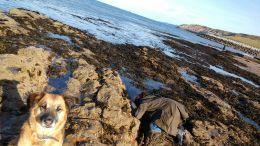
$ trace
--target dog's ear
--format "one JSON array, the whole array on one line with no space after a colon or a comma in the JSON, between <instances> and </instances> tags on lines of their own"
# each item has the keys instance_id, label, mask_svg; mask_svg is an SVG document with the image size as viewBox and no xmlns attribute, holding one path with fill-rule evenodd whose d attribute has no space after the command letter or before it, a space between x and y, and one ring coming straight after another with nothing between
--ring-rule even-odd
<instances>
[{"instance_id":1,"label":"dog's ear","mask_svg":"<svg viewBox=\"0 0 260 146\"><path fill-rule=\"evenodd\" d=\"M34 93L30 94L28 98L27 99L27 106L30 108L38 101L43 97L44 97L45 93L43 92L39 93Z\"/></svg>"},{"instance_id":2,"label":"dog's ear","mask_svg":"<svg viewBox=\"0 0 260 146\"><path fill-rule=\"evenodd\" d=\"M68 107L69 110L74 106L77 104L79 104L80 101L79 98L72 96L65 95L63 96L67 107Z\"/></svg>"}]
</instances>

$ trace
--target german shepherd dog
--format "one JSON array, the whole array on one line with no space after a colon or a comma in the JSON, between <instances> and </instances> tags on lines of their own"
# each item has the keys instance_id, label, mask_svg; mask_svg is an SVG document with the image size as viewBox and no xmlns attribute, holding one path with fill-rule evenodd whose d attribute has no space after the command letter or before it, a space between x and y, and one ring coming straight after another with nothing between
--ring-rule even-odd
<instances>
[{"instance_id":1,"label":"german shepherd dog","mask_svg":"<svg viewBox=\"0 0 260 146\"><path fill-rule=\"evenodd\" d=\"M46 93L40 93L38 94L34 94L30 95L28 99L29 108L29 117L27 121L22 125L21 132L18 139L17 146L35 146L33 145L42 146L61 146L63 143L65 129L65 125L69 111L69 105L66 103L72 103L67 101L65 97L61 95L50 94ZM66 98L69 99L71 98Z\"/></svg>"}]
</instances>

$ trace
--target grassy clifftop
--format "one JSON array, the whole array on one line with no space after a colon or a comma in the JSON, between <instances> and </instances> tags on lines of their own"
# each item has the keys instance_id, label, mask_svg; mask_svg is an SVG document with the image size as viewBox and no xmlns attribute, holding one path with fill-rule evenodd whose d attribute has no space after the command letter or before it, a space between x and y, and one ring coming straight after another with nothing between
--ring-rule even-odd
<instances>
[{"instance_id":1,"label":"grassy clifftop","mask_svg":"<svg viewBox=\"0 0 260 146\"><path fill-rule=\"evenodd\" d=\"M218 36L230 39L238 42L243 43L250 46L257 48L260 48L260 37L258 36L251 35L245 34L235 33L221 30L217 29L210 28L210 27L193 24L183 24L185 25L180 25L179 27L186 30L198 33L206 34L209 35L209 34Z\"/></svg>"},{"instance_id":2,"label":"grassy clifftop","mask_svg":"<svg viewBox=\"0 0 260 146\"><path fill-rule=\"evenodd\" d=\"M248 36L250 37L243 35L236 35L232 36L225 36L226 38L236 41L246 44L247 44L253 47L260 48L260 37L256 36L252 37Z\"/></svg>"}]
</instances>

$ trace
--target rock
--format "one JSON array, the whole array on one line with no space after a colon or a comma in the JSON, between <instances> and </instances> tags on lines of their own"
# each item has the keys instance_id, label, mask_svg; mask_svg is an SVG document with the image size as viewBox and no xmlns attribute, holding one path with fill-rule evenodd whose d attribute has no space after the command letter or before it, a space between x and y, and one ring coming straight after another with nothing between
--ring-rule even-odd
<instances>
[{"instance_id":1,"label":"rock","mask_svg":"<svg viewBox=\"0 0 260 146\"><path fill-rule=\"evenodd\" d=\"M4 109L8 110L7 109L19 108L19 105L13 106L13 102L20 101L21 104L26 104L26 100L29 93L42 91L47 84L48 79L46 73L47 68L50 63L48 59L50 53L40 48L28 47L29 48L20 49L17 55L9 54L4 54L0 55L0 67L1 65L0 71L1 77L0 75L0 80L3 91L3 96L7 97L9 98L5 100L11 102L6 102L4 106L8 106ZM19 98L19 100L16 99Z\"/></svg>"},{"instance_id":2,"label":"rock","mask_svg":"<svg viewBox=\"0 0 260 146\"><path fill-rule=\"evenodd\" d=\"M143 56L145 59L148 59L147 56L148 49L145 47L144 48L143 47L141 51Z\"/></svg>"},{"instance_id":3,"label":"rock","mask_svg":"<svg viewBox=\"0 0 260 146\"><path fill-rule=\"evenodd\" d=\"M93 58L95 55L93 52L88 49L84 48L83 47L83 51L82 54L89 58L93 59Z\"/></svg>"},{"instance_id":4,"label":"rock","mask_svg":"<svg viewBox=\"0 0 260 146\"><path fill-rule=\"evenodd\" d=\"M253 107L257 108L259 111L260 107L260 103L257 101L255 101L247 99L247 102L253 105Z\"/></svg>"},{"instance_id":5,"label":"rock","mask_svg":"<svg viewBox=\"0 0 260 146\"><path fill-rule=\"evenodd\" d=\"M83 96L83 105L79 106L71 110L71 121L68 126L68 130L73 132L65 138L72 140L82 142L86 144L95 145L114 145L137 145L136 139L139 126L140 122L131 115L130 100L123 96L125 88L118 74L108 69L101 70L99 76L96 72L94 67L90 65L83 61L80 61L80 66L74 71L73 75L75 75L73 80L79 80L74 82L80 83L81 87L81 93Z\"/></svg>"},{"instance_id":6,"label":"rock","mask_svg":"<svg viewBox=\"0 0 260 146\"><path fill-rule=\"evenodd\" d=\"M236 116L232 117L235 109L247 114L249 118L257 121L257 110L259 106L258 96L259 90L244 84L239 79L229 78L216 74L206 67L208 63L221 66L254 82L259 82L257 77L249 73L234 68L233 54L226 52L219 52L212 48L179 39L168 38L163 42L175 49L181 56L187 58L180 60L167 56L159 50L148 47L142 47L129 44L119 45L96 39L95 36L48 18L35 12L19 9L14 9L7 13L0 13L0 76L1 80L0 85L0 141L1 145L19 134L20 126L26 118L25 102L29 93L44 90L47 83L51 86L49 92L55 92L59 89L67 95L74 96L81 99L81 103L72 107L66 127L66 138L70 144L87 145L137 145L136 141L138 129L142 137L144 129L139 129L139 120L135 119L131 114L130 103L126 96L125 88L117 72L110 69L101 69L105 66L110 66L121 71L120 74L132 77L135 87L144 89L143 80L152 79L166 83L171 90L151 91L154 94L181 101L185 104L193 122L188 129L192 133L188 136L195 140L189 145L196 145L196 142L202 145L259 145L258 132L254 127L247 124ZM173 138L163 133L148 137L151 141L147 145L173 145ZM186 68L187 74L196 76L206 87L196 82L197 86L183 80L177 70L178 67ZM48 33L58 34L70 37L73 43L69 45L62 40L48 37ZM24 46L41 46L49 51L40 48L24 49ZM229 89L238 92L234 95L227 93ZM204 75L204 80L198 76ZM2 54L7 52L11 54Z\"/></svg>"},{"instance_id":7,"label":"rock","mask_svg":"<svg viewBox=\"0 0 260 146\"><path fill-rule=\"evenodd\" d=\"M236 81L231 82L237 87L241 89L242 90L247 91L251 90L250 89L241 83Z\"/></svg>"},{"instance_id":8,"label":"rock","mask_svg":"<svg viewBox=\"0 0 260 146\"><path fill-rule=\"evenodd\" d=\"M21 27L19 23L17 22L12 18L6 15L2 12L0 10L0 21L1 19L0 28L0 36L5 36L9 33L12 32L10 33L19 34L23 34L28 35L29 31L22 27Z\"/></svg>"},{"instance_id":9,"label":"rock","mask_svg":"<svg viewBox=\"0 0 260 146\"><path fill-rule=\"evenodd\" d=\"M205 76L201 76L202 80L206 85L207 83L207 87L215 90L222 91L223 92L224 91L224 87L222 83L216 80Z\"/></svg>"},{"instance_id":10,"label":"rock","mask_svg":"<svg viewBox=\"0 0 260 146\"><path fill-rule=\"evenodd\" d=\"M107 85L111 85L111 86L115 87L115 88L119 94L123 94L123 91L126 90L125 86L122 81L118 73L116 72L114 72L110 70L103 70L104 77L103 78L104 82L108 83L107 84Z\"/></svg>"},{"instance_id":11,"label":"rock","mask_svg":"<svg viewBox=\"0 0 260 146\"><path fill-rule=\"evenodd\" d=\"M12 8L14 9L10 9L9 14L12 16L23 18L24 17L29 18L33 20L40 19L44 19L48 18L43 15L38 13L37 13L22 9Z\"/></svg>"},{"instance_id":12,"label":"rock","mask_svg":"<svg viewBox=\"0 0 260 146\"><path fill-rule=\"evenodd\" d=\"M82 98L85 100L85 99L89 98L93 98L93 97L98 90L98 87L100 87L100 83L96 80L91 80L87 81L84 85L83 83L82 88L83 93L84 93Z\"/></svg>"},{"instance_id":13,"label":"rock","mask_svg":"<svg viewBox=\"0 0 260 146\"><path fill-rule=\"evenodd\" d=\"M100 120L102 110L100 109L102 108L97 107L95 103L93 102L89 102L91 103L86 103L82 106L80 106L76 108L71 111L71 114L76 115L81 118L85 118L95 120Z\"/></svg>"},{"instance_id":14,"label":"rock","mask_svg":"<svg viewBox=\"0 0 260 146\"><path fill-rule=\"evenodd\" d=\"M52 62L50 66L49 67L48 71L48 75L52 77L58 77L63 75L67 73L67 66L68 66L65 59L61 57L57 57L53 58L51 62Z\"/></svg>"},{"instance_id":15,"label":"rock","mask_svg":"<svg viewBox=\"0 0 260 146\"><path fill-rule=\"evenodd\" d=\"M118 130L123 127L123 128L128 129L130 128L131 124L131 122L134 120L131 118L131 114L123 112L121 109L116 110L110 109L104 109L102 115L104 119L109 119L105 122L108 124L114 127L114 129Z\"/></svg>"},{"instance_id":16,"label":"rock","mask_svg":"<svg viewBox=\"0 0 260 146\"><path fill-rule=\"evenodd\" d=\"M186 145L195 145L194 139L190 132L187 130L185 130L185 134L183 140L183 144ZM198 145L197 142L196 145Z\"/></svg>"},{"instance_id":17,"label":"rock","mask_svg":"<svg viewBox=\"0 0 260 146\"><path fill-rule=\"evenodd\" d=\"M218 96L212 92L202 87L195 84L190 84L192 83L186 82L189 83L192 88L198 93L200 94L206 99L210 102L217 105L223 114L226 118L232 118L230 117L234 118L235 116L231 107L228 103L223 100ZM197 102L197 104L195 106L199 108L200 107L202 106L200 102Z\"/></svg>"},{"instance_id":18,"label":"rock","mask_svg":"<svg viewBox=\"0 0 260 146\"><path fill-rule=\"evenodd\" d=\"M71 78L70 78L67 84L67 89L65 93L65 95L67 95L75 97L80 97L81 84L80 83L77 79Z\"/></svg>"},{"instance_id":19,"label":"rock","mask_svg":"<svg viewBox=\"0 0 260 146\"><path fill-rule=\"evenodd\" d=\"M116 93L116 88L112 87L114 86L107 85L103 85L99 91L97 95L97 101L103 104L107 107L112 109L115 108L119 108L117 107L121 108L124 104L120 104L125 102L123 98L120 98L120 93L119 95L117 91Z\"/></svg>"},{"instance_id":20,"label":"rock","mask_svg":"<svg viewBox=\"0 0 260 146\"><path fill-rule=\"evenodd\" d=\"M194 121L195 128L193 128L192 132L195 138L199 138L200 140L204 142L204 144L209 145L223 145L228 139L228 131L227 127L222 124L222 127L217 126L212 124L207 121Z\"/></svg>"},{"instance_id":21,"label":"rock","mask_svg":"<svg viewBox=\"0 0 260 146\"><path fill-rule=\"evenodd\" d=\"M28 115L27 110L26 102L29 94L36 92L42 92L47 84L48 80L47 74L46 74L48 66L50 63L49 57L50 53L41 48L31 47L19 49L17 55L11 54L1 54L0 57L0 98L1 102L0 119L0 136L1 142L11 139L15 136L20 132L20 128L25 120L26 120Z\"/></svg>"},{"instance_id":22,"label":"rock","mask_svg":"<svg viewBox=\"0 0 260 146\"><path fill-rule=\"evenodd\" d=\"M20 129L22 125L28 117L28 115L26 114L22 114L16 115L5 112L4 112L0 114L0 137L1 143L5 141L5 140L12 139L19 133L20 133Z\"/></svg>"},{"instance_id":23,"label":"rock","mask_svg":"<svg viewBox=\"0 0 260 146\"><path fill-rule=\"evenodd\" d=\"M84 83L89 80L94 80L98 78L98 74L95 71L95 67L93 65L85 64L83 66L79 66L73 73L73 77L78 80L82 83Z\"/></svg>"},{"instance_id":24,"label":"rock","mask_svg":"<svg viewBox=\"0 0 260 146\"><path fill-rule=\"evenodd\" d=\"M165 133L149 133L148 136L149 137L143 145L152 146L174 146L175 144L173 140L172 140L170 136Z\"/></svg>"},{"instance_id":25,"label":"rock","mask_svg":"<svg viewBox=\"0 0 260 146\"><path fill-rule=\"evenodd\" d=\"M245 137L245 132L244 134L241 130L240 132L242 133L238 133L233 130L233 126L232 129L230 126L228 127L222 123L220 122L216 122L212 123L208 121L192 121L194 125L194 127L192 130L192 134L193 134L195 139L199 140L202 142L204 142L200 144L211 145L224 145L228 143L233 143L236 141L229 141L230 137L233 137L233 140L236 140L241 142L248 143L249 142L247 137Z\"/></svg>"}]
</instances>

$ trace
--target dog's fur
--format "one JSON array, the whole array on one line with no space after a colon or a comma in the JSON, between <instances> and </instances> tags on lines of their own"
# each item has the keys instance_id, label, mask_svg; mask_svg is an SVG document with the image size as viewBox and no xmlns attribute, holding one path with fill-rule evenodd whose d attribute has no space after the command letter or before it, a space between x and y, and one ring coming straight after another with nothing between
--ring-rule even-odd
<instances>
[{"instance_id":1,"label":"dog's fur","mask_svg":"<svg viewBox=\"0 0 260 146\"><path fill-rule=\"evenodd\" d=\"M29 96L29 101L28 103L30 108L29 113L30 114L28 120L22 125L21 132L18 139L18 146L31 146L35 145L40 146L61 146L63 142L65 127L65 125L69 111L69 107L65 99L62 95L58 95L45 93L41 93L37 94L33 94Z\"/></svg>"}]
</instances>

